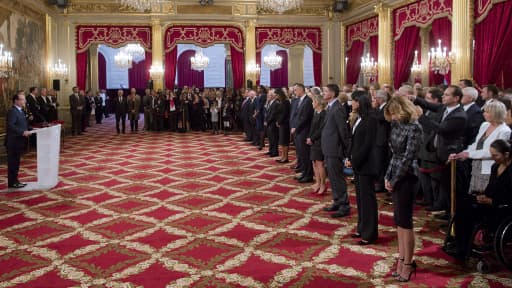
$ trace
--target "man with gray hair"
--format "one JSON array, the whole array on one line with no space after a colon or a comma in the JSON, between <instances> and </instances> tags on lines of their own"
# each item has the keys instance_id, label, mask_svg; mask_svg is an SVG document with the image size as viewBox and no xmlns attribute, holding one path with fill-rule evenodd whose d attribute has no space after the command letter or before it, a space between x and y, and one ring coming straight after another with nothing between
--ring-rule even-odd
<instances>
[{"instance_id":1,"label":"man with gray hair","mask_svg":"<svg viewBox=\"0 0 512 288\"><path fill-rule=\"evenodd\" d=\"M464 138L463 143L466 148L472 143L473 143L478 133L480 126L484 121L483 113L479 106L475 102L478 97L478 92L475 88L471 87L466 87L462 89L463 96L461 100L461 104L466 112L467 118L467 124L465 130Z\"/></svg>"},{"instance_id":2,"label":"man with gray hair","mask_svg":"<svg viewBox=\"0 0 512 288\"><path fill-rule=\"evenodd\" d=\"M399 88L398 93L399 95L403 97L405 97L409 99L414 95L414 90L412 86L408 85L403 85Z\"/></svg>"}]
</instances>

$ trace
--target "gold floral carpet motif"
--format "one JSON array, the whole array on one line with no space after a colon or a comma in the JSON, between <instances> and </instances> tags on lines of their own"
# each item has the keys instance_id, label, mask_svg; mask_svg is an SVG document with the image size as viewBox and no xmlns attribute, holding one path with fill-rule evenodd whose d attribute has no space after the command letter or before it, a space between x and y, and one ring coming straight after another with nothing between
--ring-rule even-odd
<instances>
[{"instance_id":1,"label":"gold floral carpet motif","mask_svg":"<svg viewBox=\"0 0 512 288\"><path fill-rule=\"evenodd\" d=\"M59 185L50 191L41 191L0 194L0 287L322 287L348 287L401 286L390 275L393 269L397 242L392 217L392 207L381 201L384 196L379 193L379 238L377 244L361 247L351 237L357 221L353 189L351 185L352 216L333 220L322 208L329 203L330 197L314 197L309 185L297 184L288 165L279 164L242 140L241 134L225 136L206 133L145 133L116 135L111 116L104 124L91 127L85 135L65 139L61 153ZM440 250L445 236L438 229L440 223L420 209L415 210L418 273L406 287L512 287L511 274L498 267L492 274L481 275L470 269L462 268ZM28 153L22 160L21 181L34 181L36 170L35 153ZM0 175L7 175L5 163L0 166ZM2 176L0 185L5 186L6 179Z\"/></svg>"}]
</instances>

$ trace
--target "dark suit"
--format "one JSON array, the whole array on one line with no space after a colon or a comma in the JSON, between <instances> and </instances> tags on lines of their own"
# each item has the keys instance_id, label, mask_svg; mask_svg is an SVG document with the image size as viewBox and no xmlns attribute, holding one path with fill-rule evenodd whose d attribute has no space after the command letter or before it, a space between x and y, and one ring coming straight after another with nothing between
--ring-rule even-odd
<instances>
[{"instance_id":1,"label":"dark suit","mask_svg":"<svg viewBox=\"0 0 512 288\"><path fill-rule=\"evenodd\" d=\"M252 131L250 123L250 119L251 115L249 115L249 107L251 103L250 97L246 97L242 103L241 108L241 110L240 114L243 125L243 129L245 134L246 140L251 141L252 141Z\"/></svg>"},{"instance_id":2,"label":"dark suit","mask_svg":"<svg viewBox=\"0 0 512 288\"><path fill-rule=\"evenodd\" d=\"M436 147L436 153L438 158L441 163L446 163L450 154L460 152L464 149L463 140L467 119L466 114L462 107L459 106L444 117L439 123L428 121L425 115L422 115L418 120L424 129L429 129L435 132L436 136L434 140L434 144ZM435 207L445 209L449 212L450 202L450 183L451 175L449 166L445 166L445 170L441 171L438 203L433 204ZM443 115L447 108L441 104L430 103L420 98L416 98L415 103L425 109L435 112L439 112Z\"/></svg>"},{"instance_id":3,"label":"dark suit","mask_svg":"<svg viewBox=\"0 0 512 288\"><path fill-rule=\"evenodd\" d=\"M377 108L375 115L377 120L376 141L375 153L376 159L377 176L376 181L377 185L377 189L384 190L384 177L390 160L389 143L390 123L385 119L384 114L385 105L382 109Z\"/></svg>"},{"instance_id":4,"label":"dark suit","mask_svg":"<svg viewBox=\"0 0 512 288\"><path fill-rule=\"evenodd\" d=\"M273 100L269 106L266 112L266 116L265 120L267 129L267 136L269 140L269 154L272 156L277 156L279 153L278 148L279 128L277 127L278 113L280 108L280 104L278 100Z\"/></svg>"},{"instance_id":5,"label":"dark suit","mask_svg":"<svg viewBox=\"0 0 512 288\"><path fill-rule=\"evenodd\" d=\"M98 95L94 97L95 109L95 116L96 122L97 124L101 124L103 115L103 99Z\"/></svg>"},{"instance_id":6,"label":"dark suit","mask_svg":"<svg viewBox=\"0 0 512 288\"><path fill-rule=\"evenodd\" d=\"M26 144L26 139L23 135L24 132L29 130L27 120L25 114L14 105L8 112L7 116L6 139L5 143L7 151L8 179L8 186L11 186L19 182L18 177L21 156Z\"/></svg>"},{"instance_id":7,"label":"dark suit","mask_svg":"<svg viewBox=\"0 0 512 288\"><path fill-rule=\"evenodd\" d=\"M327 171L331 185L332 194L334 202L334 206L339 208L339 212L344 213L349 213L350 209L349 201L345 179L343 173L343 160L345 157L349 142L349 134L346 123L347 117L346 111L339 101L335 100L333 101L330 107L328 105L324 128L323 126L321 141L322 149L325 159Z\"/></svg>"},{"instance_id":8,"label":"dark suit","mask_svg":"<svg viewBox=\"0 0 512 288\"><path fill-rule=\"evenodd\" d=\"M467 123L464 135L464 139L463 144L465 148L474 142L480 128L480 126L485 120L483 116L483 113L480 107L475 104L471 105L466 112L467 118Z\"/></svg>"},{"instance_id":9,"label":"dark suit","mask_svg":"<svg viewBox=\"0 0 512 288\"><path fill-rule=\"evenodd\" d=\"M117 133L120 133L120 129L119 124L120 120L122 123L122 128L121 126L122 133L125 133L125 127L126 117L128 109L127 100L125 97L121 97L121 102L118 95L117 97L113 98L114 102L114 109L116 120L116 127Z\"/></svg>"},{"instance_id":10,"label":"dark suit","mask_svg":"<svg viewBox=\"0 0 512 288\"><path fill-rule=\"evenodd\" d=\"M378 120L373 115L362 118L354 130L350 148L351 161L355 176L356 200L358 209L358 218L357 231L365 241L375 241L378 237L378 213L377 202L374 188L374 180L379 171L377 169L375 153L376 143L376 134L369 131L376 131L378 126Z\"/></svg>"},{"instance_id":11,"label":"dark suit","mask_svg":"<svg viewBox=\"0 0 512 288\"><path fill-rule=\"evenodd\" d=\"M313 172L312 163L310 159L310 146L306 144L307 138L309 137L311 124L314 112L312 105L312 99L305 95L304 94L302 102L300 99L296 111L295 143L296 150L298 162L302 164L300 167L302 174L302 178L309 179L313 179Z\"/></svg>"},{"instance_id":12,"label":"dark suit","mask_svg":"<svg viewBox=\"0 0 512 288\"><path fill-rule=\"evenodd\" d=\"M52 122L53 121L58 120L58 115L57 108L58 104L54 98L48 95L47 97L46 95L46 101L48 104L48 119L47 117L48 122Z\"/></svg>"},{"instance_id":13,"label":"dark suit","mask_svg":"<svg viewBox=\"0 0 512 288\"><path fill-rule=\"evenodd\" d=\"M83 109L84 105L83 98L78 95L78 93L76 94L71 94L69 97L70 108L72 124L72 133L73 135L77 135L82 133L82 117Z\"/></svg>"},{"instance_id":14,"label":"dark suit","mask_svg":"<svg viewBox=\"0 0 512 288\"><path fill-rule=\"evenodd\" d=\"M26 97L26 107L28 111L33 117L32 123L42 123L46 121L46 119L42 113L41 112L41 107L37 99L34 95L30 94Z\"/></svg>"},{"instance_id":15,"label":"dark suit","mask_svg":"<svg viewBox=\"0 0 512 288\"><path fill-rule=\"evenodd\" d=\"M40 95L36 97L37 102L38 106L39 104L40 112L45 121L48 121L50 105L51 104L47 102L46 96L44 97Z\"/></svg>"}]
</instances>

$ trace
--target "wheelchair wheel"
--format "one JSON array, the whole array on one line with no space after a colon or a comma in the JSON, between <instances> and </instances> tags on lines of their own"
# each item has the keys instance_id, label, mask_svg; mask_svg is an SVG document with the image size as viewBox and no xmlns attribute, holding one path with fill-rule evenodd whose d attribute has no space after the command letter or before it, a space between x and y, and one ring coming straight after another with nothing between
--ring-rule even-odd
<instances>
[{"instance_id":1,"label":"wheelchair wheel","mask_svg":"<svg viewBox=\"0 0 512 288\"><path fill-rule=\"evenodd\" d=\"M495 236L495 250L498 258L502 264L512 271L512 216L504 221L499 227Z\"/></svg>"},{"instance_id":2,"label":"wheelchair wheel","mask_svg":"<svg viewBox=\"0 0 512 288\"><path fill-rule=\"evenodd\" d=\"M477 263L476 267L478 272L482 274L486 274L490 272L490 264L483 260L481 260Z\"/></svg>"}]
</instances>

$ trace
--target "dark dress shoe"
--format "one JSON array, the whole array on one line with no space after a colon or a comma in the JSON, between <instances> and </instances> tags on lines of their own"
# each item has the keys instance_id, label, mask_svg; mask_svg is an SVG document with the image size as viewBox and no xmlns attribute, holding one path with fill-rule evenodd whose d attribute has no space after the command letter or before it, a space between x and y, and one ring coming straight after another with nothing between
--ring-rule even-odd
<instances>
[{"instance_id":1,"label":"dark dress shoe","mask_svg":"<svg viewBox=\"0 0 512 288\"><path fill-rule=\"evenodd\" d=\"M9 188L19 189L24 187L27 185L23 185L20 183L16 183L12 185L7 186L9 187L7 188Z\"/></svg>"},{"instance_id":2,"label":"dark dress shoe","mask_svg":"<svg viewBox=\"0 0 512 288\"><path fill-rule=\"evenodd\" d=\"M263 154L265 155L271 155L271 153L270 152L266 152L266 153Z\"/></svg>"},{"instance_id":3,"label":"dark dress shoe","mask_svg":"<svg viewBox=\"0 0 512 288\"><path fill-rule=\"evenodd\" d=\"M313 178L309 177L302 177L304 178L298 179L299 184L300 183L310 183L314 182Z\"/></svg>"},{"instance_id":4,"label":"dark dress shoe","mask_svg":"<svg viewBox=\"0 0 512 288\"><path fill-rule=\"evenodd\" d=\"M280 155L278 154L269 154L269 158L270 156L271 158L273 157L277 157Z\"/></svg>"},{"instance_id":5,"label":"dark dress shoe","mask_svg":"<svg viewBox=\"0 0 512 288\"><path fill-rule=\"evenodd\" d=\"M358 241L358 245L363 246L369 245L374 243L374 241L370 241L362 239L363 240Z\"/></svg>"},{"instance_id":6,"label":"dark dress shoe","mask_svg":"<svg viewBox=\"0 0 512 288\"><path fill-rule=\"evenodd\" d=\"M258 146L258 150L260 150L260 152L263 148L263 146Z\"/></svg>"},{"instance_id":7,"label":"dark dress shoe","mask_svg":"<svg viewBox=\"0 0 512 288\"><path fill-rule=\"evenodd\" d=\"M357 233L355 233L351 235L351 238L361 238L362 237L361 234Z\"/></svg>"},{"instance_id":8,"label":"dark dress shoe","mask_svg":"<svg viewBox=\"0 0 512 288\"><path fill-rule=\"evenodd\" d=\"M276 161L276 162L281 163L289 163L289 160L288 159L282 160L283 159L279 159L277 160Z\"/></svg>"},{"instance_id":9,"label":"dark dress shoe","mask_svg":"<svg viewBox=\"0 0 512 288\"><path fill-rule=\"evenodd\" d=\"M297 173L301 172L302 170L298 168L296 168L293 170Z\"/></svg>"},{"instance_id":10,"label":"dark dress shoe","mask_svg":"<svg viewBox=\"0 0 512 288\"><path fill-rule=\"evenodd\" d=\"M431 212L435 212L444 211L444 209L439 207L433 206L431 207L429 207L425 209L426 211Z\"/></svg>"},{"instance_id":11,"label":"dark dress shoe","mask_svg":"<svg viewBox=\"0 0 512 288\"><path fill-rule=\"evenodd\" d=\"M436 215L435 218L439 220L443 220L445 221L449 220L450 216L449 215L445 213L445 214Z\"/></svg>"},{"instance_id":12,"label":"dark dress shoe","mask_svg":"<svg viewBox=\"0 0 512 288\"><path fill-rule=\"evenodd\" d=\"M351 213L347 212L337 212L332 214L331 213L331 218L341 218L349 215Z\"/></svg>"},{"instance_id":13,"label":"dark dress shoe","mask_svg":"<svg viewBox=\"0 0 512 288\"><path fill-rule=\"evenodd\" d=\"M339 207L338 206L334 206L334 205L332 206L325 207L324 206L323 211L329 212L338 211Z\"/></svg>"},{"instance_id":14,"label":"dark dress shoe","mask_svg":"<svg viewBox=\"0 0 512 288\"><path fill-rule=\"evenodd\" d=\"M294 177L295 180L299 180L303 178L304 177L301 173L301 175L297 176Z\"/></svg>"}]
</instances>

